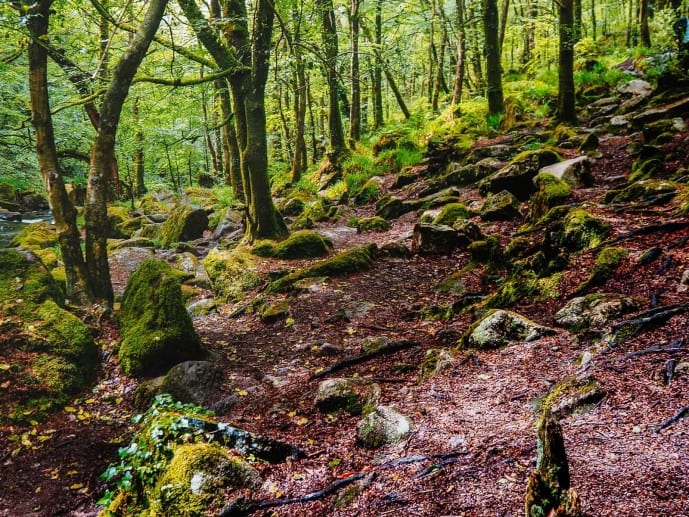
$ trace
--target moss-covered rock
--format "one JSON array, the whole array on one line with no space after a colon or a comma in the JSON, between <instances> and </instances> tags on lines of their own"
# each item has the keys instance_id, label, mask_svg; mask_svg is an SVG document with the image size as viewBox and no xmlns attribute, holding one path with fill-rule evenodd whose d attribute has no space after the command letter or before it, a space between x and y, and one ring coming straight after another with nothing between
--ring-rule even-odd
<instances>
[{"instance_id":1,"label":"moss-covered rock","mask_svg":"<svg viewBox=\"0 0 689 517\"><path fill-rule=\"evenodd\" d=\"M425 354L424 358L419 368L419 374L417 379L417 383L421 383L436 375L444 370L452 364L452 356L449 350L443 349L428 349Z\"/></svg>"},{"instance_id":2,"label":"moss-covered rock","mask_svg":"<svg viewBox=\"0 0 689 517\"><path fill-rule=\"evenodd\" d=\"M376 177L368 179L360 188L358 188L355 192L351 193L351 197L355 204L360 205L370 203L379 197L381 193L381 180Z\"/></svg>"},{"instance_id":3,"label":"moss-covered rock","mask_svg":"<svg viewBox=\"0 0 689 517\"><path fill-rule=\"evenodd\" d=\"M383 218L378 216L374 216L374 217L358 219L356 225L358 233L373 232L384 232L391 228L391 224L387 220Z\"/></svg>"},{"instance_id":4,"label":"moss-covered rock","mask_svg":"<svg viewBox=\"0 0 689 517\"><path fill-rule=\"evenodd\" d=\"M539 407L540 411L544 414L550 414L558 419L568 416L577 411L582 411L599 402L605 397L606 393L600 386L595 378L591 376L581 377L569 377L557 383L541 401Z\"/></svg>"},{"instance_id":5,"label":"moss-covered rock","mask_svg":"<svg viewBox=\"0 0 689 517\"><path fill-rule=\"evenodd\" d=\"M297 219L292 223L291 228L292 230L313 229L314 223L328 220L329 210L327 206L327 202L323 199L317 199L308 205Z\"/></svg>"},{"instance_id":6,"label":"moss-covered rock","mask_svg":"<svg viewBox=\"0 0 689 517\"><path fill-rule=\"evenodd\" d=\"M261 321L265 323L272 323L288 317L290 313L289 304L288 300L281 300L272 304L263 306L259 312Z\"/></svg>"},{"instance_id":7,"label":"moss-covered rock","mask_svg":"<svg viewBox=\"0 0 689 517\"><path fill-rule=\"evenodd\" d=\"M13 367L5 373L12 385L11 396L0 398L0 421L6 418L16 421L42 418L48 411L63 405L70 395L83 388L93 377L97 366L98 352L91 330L78 318L62 307L63 295L46 268L30 252L23 253L13 249L0 249L0 313L3 317L0 321L0 345L4 359Z\"/></svg>"},{"instance_id":8,"label":"moss-covered rock","mask_svg":"<svg viewBox=\"0 0 689 517\"><path fill-rule=\"evenodd\" d=\"M443 207L439 213L432 222L434 224L453 226L458 219L466 220L470 217L469 211L463 203L449 203Z\"/></svg>"},{"instance_id":9,"label":"moss-covered rock","mask_svg":"<svg viewBox=\"0 0 689 517\"><path fill-rule=\"evenodd\" d=\"M373 262L377 254L377 246L374 244L369 244L347 250L325 260L303 269L298 270L274 281L268 287L268 292L282 292L289 291L295 282L302 279L312 277L332 277L361 271L369 268Z\"/></svg>"},{"instance_id":10,"label":"moss-covered rock","mask_svg":"<svg viewBox=\"0 0 689 517\"><path fill-rule=\"evenodd\" d=\"M160 230L160 235L161 247L165 248L176 242L184 242L200 238L208 227L208 216L205 210L200 208L195 208L189 205L183 205L177 204L173 210L170 216L163 224Z\"/></svg>"},{"instance_id":11,"label":"moss-covered rock","mask_svg":"<svg viewBox=\"0 0 689 517\"><path fill-rule=\"evenodd\" d=\"M377 406L374 411L367 414L357 425L357 438L359 442L366 447L371 448L376 448L388 444L393 444L398 442L407 436L411 431L411 423L408 418L388 406Z\"/></svg>"},{"instance_id":12,"label":"moss-covered rock","mask_svg":"<svg viewBox=\"0 0 689 517\"><path fill-rule=\"evenodd\" d=\"M627 251L622 248L616 247L605 247L598 255L592 271L588 279L577 288L577 292L581 293L594 286L601 285L613 276L616 270L627 255Z\"/></svg>"},{"instance_id":13,"label":"moss-covered rock","mask_svg":"<svg viewBox=\"0 0 689 517\"><path fill-rule=\"evenodd\" d=\"M30 224L20 231L12 240L11 245L23 248L35 252L38 250L52 248L58 245L58 238L54 226L46 222L39 222Z\"/></svg>"},{"instance_id":14,"label":"moss-covered rock","mask_svg":"<svg viewBox=\"0 0 689 517\"><path fill-rule=\"evenodd\" d=\"M121 227L130 217L128 208L116 205L110 205L107 210L108 228L107 237L114 239L122 239L127 237L123 232Z\"/></svg>"},{"instance_id":15,"label":"moss-covered rock","mask_svg":"<svg viewBox=\"0 0 689 517\"><path fill-rule=\"evenodd\" d=\"M17 194L14 188L9 184L4 182L0 182L0 208L16 212L20 210L20 204L18 203Z\"/></svg>"},{"instance_id":16,"label":"moss-covered rock","mask_svg":"<svg viewBox=\"0 0 689 517\"><path fill-rule=\"evenodd\" d=\"M610 229L610 225L592 216L582 208L574 208L568 212L564 219L563 223L562 246L572 251L579 251L588 248L599 246L608 234Z\"/></svg>"},{"instance_id":17,"label":"moss-covered rock","mask_svg":"<svg viewBox=\"0 0 689 517\"><path fill-rule=\"evenodd\" d=\"M474 323L465 333L459 344L465 348L488 349L500 348L515 342L533 341L547 335L554 334L554 330L540 325L519 314L504 310L493 310L487 312L482 318Z\"/></svg>"},{"instance_id":18,"label":"moss-covered rock","mask_svg":"<svg viewBox=\"0 0 689 517\"><path fill-rule=\"evenodd\" d=\"M506 190L504 190L488 197L484 203L480 211L481 219L485 221L507 221L516 219L522 217L519 208L519 201L513 194Z\"/></svg>"},{"instance_id":19,"label":"moss-covered rock","mask_svg":"<svg viewBox=\"0 0 689 517\"><path fill-rule=\"evenodd\" d=\"M649 179L637 181L624 188L624 189L616 193L608 199L606 195L606 202L614 203L631 202L648 201L663 195L675 193L678 189L678 185L674 182L665 180Z\"/></svg>"},{"instance_id":20,"label":"moss-covered rock","mask_svg":"<svg viewBox=\"0 0 689 517\"><path fill-rule=\"evenodd\" d=\"M460 243L455 229L449 226L438 224L433 224L419 223L414 226L412 240L412 252L416 253L431 254L448 254Z\"/></svg>"},{"instance_id":21,"label":"moss-covered rock","mask_svg":"<svg viewBox=\"0 0 689 517\"><path fill-rule=\"evenodd\" d=\"M241 247L231 251L221 251L217 249L211 250L203 261L203 265L210 279L214 293L219 300L228 303L240 300L245 292L262 284L263 280L257 272L251 256Z\"/></svg>"},{"instance_id":22,"label":"moss-covered rock","mask_svg":"<svg viewBox=\"0 0 689 517\"><path fill-rule=\"evenodd\" d=\"M542 168L560 161L559 155L553 150L546 148L523 152L518 155L506 166L479 184L479 189L482 195L490 193L497 193L503 190L507 190L513 194L520 200L526 200L535 190L532 180Z\"/></svg>"},{"instance_id":23,"label":"moss-covered rock","mask_svg":"<svg viewBox=\"0 0 689 517\"><path fill-rule=\"evenodd\" d=\"M152 375L161 373L180 362L198 358L201 353L199 338L194 329L183 302L179 275L165 263L154 259L143 262L129 279L122 301L122 341L118 356L122 370L125 374L138 375Z\"/></svg>"},{"instance_id":24,"label":"moss-covered rock","mask_svg":"<svg viewBox=\"0 0 689 517\"><path fill-rule=\"evenodd\" d=\"M640 305L639 301L625 295L605 293L594 293L584 296L576 297L572 299L554 315L554 319L557 324L566 327L571 331L582 331L591 327L596 328L602 327L609 323L612 319L638 309Z\"/></svg>"},{"instance_id":25,"label":"moss-covered rock","mask_svg":"<svg viewBox=\"0 0 689 517\"><path fill-rule=\"evenodd\" d=\"M351 381L341 378L334 378L325 380L320 382L317 388L314 400L314 404L318 410L323 413L329 413L343 411L353 414L360 414L362 410L362 405L361 398L355 389Z\"/></svg>"},{"instance_id":26,"label":"moss-covered rock","mask_svg":"<svg viewBox=\"0 0 689 517\"><path fill-rule=\"evenodd\" d=\"M396 219L405 214L419 209L424 204L418 200L405 200L391 196L385 196L378 201L376 215L387 220L391 220Z\"/></svg>"},{"instance_id":27,"label":"moss-covered rock","mask_svg":"<svg viewBox=\"0 0 689 517\"><path fill-rule=\"evenodd\" d=\"M161 515L173 515L183 517L191 517L204 514L211 508L220 509L225 505L224 490L228 488L259 488L261 481L258 472L245 461L238 457L230 455L218 445L206 443L184 444L176 448L169 464L160 477L151 498L153 510Z\"/></svg>"},{"instance_id":28,"label":"moss-covered rock","mask_svg":"<svg viewBox=\"0 0 689 517\"><path fill-rule=\"evenodd\" d=\"M536 223L553 207L564 204L571 194L571 189L568 183L550 174L539 173L534 179L534 183L538 190L530 198L527 220L532 223Z\"/></svg>"},{"instance_id":29,"label":"moss-covered rock","mask_svg":"<svg viewBox=\"0 0 689 517\"><path fill-rule=\"evenodd\" d=\"M286 239L277 243L270 241L261 241L255 244L252 250L252 254L263 257L270 257L286 259L300 259L318 257L326 255L332 246L332 242L318 233L310 230L302 230L292 234Z\"/></svg>"},{"instance_id":30,"label":"moss-covered rock","mask_svg":"<svg viewBox=\"0 0 689 517\"><path fill-rule=\"evenodd\" d=\"M474 262L483 263L495 266L502 264L504 259L504 252L500 245L499 241L496 236L491 235L482 240L475 240L469 244L468 249Z\"/></svg>"}]
</instances>

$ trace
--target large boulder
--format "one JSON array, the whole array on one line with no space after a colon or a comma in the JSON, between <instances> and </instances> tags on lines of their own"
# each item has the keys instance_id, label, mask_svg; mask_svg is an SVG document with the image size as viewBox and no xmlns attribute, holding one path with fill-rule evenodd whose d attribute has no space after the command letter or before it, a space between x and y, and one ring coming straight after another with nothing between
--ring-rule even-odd
<instances>
[{"instance_id":1,"label":"large boulder","mask_svg":"<svg viewBox=\"0 0 689 517\"><path fill-rule=\"evenodd\" d=\"M481 319L472 325L467 331L462 339L462 345L467 348L486 349L494 349L503 347L516 342L526 342L536 340L546 335L555 334L554 330L540 325L517 313L505 310L495 310L489 312Z\"/></svg>"},{"instance_id":2,"label":"large boulder","mask_svg":"<svg viewBox=\"0 0 689 517\"><path fill-rule=\"evenodd\" d=\"M332 242L315 231L309 230L302 230L292 234L286 239L280 242L266 241L261 241L255 244L252 250L253 254L263 257L272 257L286 259L300 259L317 257L327 255L329 250L332 246Z\"/></svg>"},{"instance_id":3,"label":"large boulder","mask_svg":"<svg viewBox=\"0 0 689 517\"><path fill-rule=\"evenodd\" d=\"M2 373L4 394L0 399L0 422L6 419L20 422L42 418L49 411L60 407L66 403L71 395L82 389L94 377L98 361L98 350L91 331L81 320L63 308L64 295L59 288L46 268L32 253L9 249L0 249L0 342L1 356L0 369Z\"/></svg>"},{"instance_id":4,"label":"large boulder","mask_svg":"<svg viewBox=\"0 0 689 517\"><path fill-rule=\"evenodd\" d=\"M590 187L593 183L593 177L591 171L591 159L584 155L543 167L534 181L542 174L549 174L567 183L570 187L579 188Z\"/></svg>"},{"instance_id":5,"label":"large boulder","mask_svg":"<svg viewBox=\"0 0 689 517\"><path fill-rule=\"evenodd\" d=\"M203 265L210 279L213 291L218 299L223 302L235 302L242 298L245 292L260 285L263 281L258 273L252 257L241 248L230 251L223 251L216 249L210 251L203 261Z\"/></svg>"},{"instance_id":6,"label":"large boulder","mask_svg":"<svg viewBox=\"0 0 689 517\"><path fill-rule=\"evenodd\" d=\"M556 163L561 159L555 151L548 149L540 149L533 151L526 151L520 154L510 163L491 176L480 182L479 189L482 195L490 193L497 193L503 190L509 191L521 201L526 200L535 190L532 180L543 167Z\"/></svg>"},{"instance_id":7,"label":"large boulder","mask_svg":"<svg viewBox=\"0 0 689 517\"><path fill-rule=\"evenodd\" d=\"M163 378L161 385L160 392L169 393L174 399L184 403L192 403L201 406L207 406L215 389L222 383L223 377L222 373L215 364L207 361L186 361L172 367Z\"/></svg>"},{"instance_id":8,"label":"large boulder","mask_svg":"<svg viewBox=\"0 0 689 517\"><path fill-rule=\"evenodd\" d=\"M161 247L168 247L172 244L178 242L184 242L197 239L203 236L204 231L208 228L208 216L205 210L201 208L195 208L191 206L177 204L173 210L170 216L163 224L160 230Z\"/></svg>"},{"instance_id":9,"label":"large boulder","mask_svg":"<svg viewBox=\"0 0 689 517\"><path fill-rule=\"evenodd\" d=\"M602 327L609 323L612 319L634 310L640 306L638 301L626 295L605 293L596 293L585 296L573 298L554 315L555 322L562 326L577 330L582 330L589 327L598 328Z\"/></svg>"},{"instance_id":10,"label":"large boulder","mask_svg":"<svg viewBox=\"0 0 689 517\"><path fill-rule=\"evenodd\" d=\"M521 214L519 210L519 201L513 194L506 190L504 190L488 197L482 206L480 214L483 221L501 221L512 220L520 218Z\"/></svg>"},{"instance_id":11,"label":"large boulder","mask_svg":"<svg viewBox=\"0 0 689 517\"><path fill-rule=\"evenodd\" d=\"M376 448L388 444L393 444L398 442L405 438L411 431L411 421L406 417L388 406L377 406L374 411L365 416L357 425L357 438L359 442L366 447L371 448Z\"/></svg>"},{"instance_id":12,"label":"large boulder","mask_svg":"<svg viewBox=\"0 0 689 517\"><path fill-rule=\"evenodd\" d=\"M149 260L144 262L130 278L122 300L122 341L118 355L122 371L126 374L148 376L162 373L177 363L198 358L201 354L200 341L193 327L191 319L183 303L179 274L170 268L166 263L155 260Z\"/></svg>"},{"instance_id":13,"label":"large boulder","mask_svg":"<svg viewBox=\"0 0 689 517\"><path fill-rule=\"evenodd\" d=\"M414 226L412 241L412 252L426 254L447 254L458 245L459 241L458 235L456 230L450 226L439 224L418 223Z\"/></svg>"}]
</instances>

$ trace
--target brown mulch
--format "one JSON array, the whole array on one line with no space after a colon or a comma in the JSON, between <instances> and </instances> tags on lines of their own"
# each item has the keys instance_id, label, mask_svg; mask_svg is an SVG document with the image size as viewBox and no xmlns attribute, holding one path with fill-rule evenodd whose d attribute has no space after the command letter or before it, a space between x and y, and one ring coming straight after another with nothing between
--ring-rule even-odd
<instances>
[{"instance_id":1,"label":"brown mulch","mask_svg":"<svg viewBox=\"0 0 689 517\"><path fill-rule=\"evenodd\" d=\"M242 428L286 441L307 451L307 459L276 465L257 465L265 482L255 499L287 498L308 494L356 473L373 473L350 502L335 504L336 496L259 511L255 515L306 516L463 515L467 516L522 515L526 479L535 462L537 402L560 379L583 372L578 361L582 353L596 345L599 334L575 335L562 331L554 336L470 356L460 352L448 369L421 384L417 383L418 367L427 349L452 347L475 315L466 314L447 321L413 319L409 315L423 307L448 305L459 297L436 289L439 282L469 264L468 252L459 249L446 256L415 256L409 260L380 258L369 271L333 280L289 299L290 320L263 325L255 314L228 317L240 304L222 307L219 313L194 320L208 353L227 373L227 382L218 388L218 396L239 393L240 403L219 418ZM685 346L676 351L626 357L628 353L688 337L689 314L677 314L660 326L643 331L603 351L586 367L585 374L595 375L607 396L592 410L562 419L572 478L587 516L689 515L686 487L689 483L688 419L682 419L658 433L658 425L689 403L689 357ZM114 358L105 353L103 370L94 389L80 395L67 409L29 429L0 429L0 516L94 515L104 487L98 477L134 429L130 421L135 381L120 375ZM318 381L309 381L309 376L341 359L319 353L322 343L332 343L351 356L361 352L361 340L370 337L420 341L422 345L339 371L338 376L359 378L363 390L376 382L382 389L381 401L413 419L413 433L402 443L372 451L355 443L357 416L318 414L312 399ZM637 297L645 308L689 301L677 288L682 272L689 268L689 246L672 247L689 235L689 227L660 235L642 235L617 243L629 253L613 278L594 291L621 293ZM630 169L628 137L603 138L599 151L604 155L594 166L595 187L575 192L590 212L612 224L611 238L670 217L667 207L653 207L642 213L601 204L602 195ZM563 276L557 298L519 304L513 309L543 324L554 326L553 317L590 273L596 252L576 254ZM339 250L370 241L380 245L406 236L415 222L415 214L406 214L384 234L359 234L345 227L322 227ZM464 277L466 292L489 292L510 272L475 270ZM482 224L486 232L497 232L508 242L520 225L513 223ZM368 311L347 321L330 321L341 309L361 307L361 302L368 303ZM637 265L641 253L653 246L662 247L662 257L645 265ZM680 364L670 385L664 383L662 373L669 358ZM293 267L299 263L262 261L266 271ZM103 329L107 350L116 338L116 329ZM419 455L429 456L426 460L391 463ZM444 462L431 456L462 452ZM467 200L478 199L474 189L463 192ZM371 215L371 206L356 212Z\"/></svg>"}]
</instances>

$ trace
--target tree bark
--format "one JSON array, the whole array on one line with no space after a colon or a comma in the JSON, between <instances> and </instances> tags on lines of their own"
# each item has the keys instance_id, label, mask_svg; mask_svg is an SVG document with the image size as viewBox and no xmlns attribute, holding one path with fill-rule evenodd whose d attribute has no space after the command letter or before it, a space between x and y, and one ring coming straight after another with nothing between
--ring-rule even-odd
<instances>
[{"instance_id":1,"label":"tree bark","mask_svg":"<svg viewBox=\"0 0 689 517\"><path fill-rule=\"evenodd\" d=\"M452 105L456 106L460 104L462 97L462 92L464 80L465 66L466 43L465 36L465 26L464 24L465 12L464 0L456 0L457 30L457 54L454 85L453 92ZM460 115L457 111L456 115Z\"/></svg>"},{"instance_id":2,"label":"tree bark","mask_svg":"<svg viewBox=\"0 0 689 517\"><path fill-rule=\"evenodd\" d=\"M139 99L138 97L134 99L132 111L135 127L136 127L134 136L135 148L134 170L135 180L134 195L140 196L146 193L147 189L145 185L145 175L143 143L143 133L141 129L139 107Z\"/></svg>"},{"instance_id":3,"label":"tree bark","mask_svg":"<svg viewBox=\"0 0 689 517\"><path fill-rule=\"evenodd\" d=\"M487 92L489 112L490 115L495 115L503 113L504 109L504 104L502 84L502 72L500 59L499 38L499 26L497 0L484 0L483 24L485 41L485 51L487 75Z\"/></svg>"},{"instance_id":4,"label":"tree bark","mask_svg":"<svg viewBox=\"0 0 689 517\"><path fill-rule=\"evenodd\" d=\"M576 121L575 98L575 91L573 74L574 54L573 27L574 21L573 0L559 0L559 67L558 80L559 84L558 99L558 119L564 122L572 123Z\"/></svg>"},{"instance_id":5,"label":"tree bark","mask_svg":"<svg viewBox=\"0 0 689 517\"><path fill-rule=\"evenodd\" d=\"M640 40L641 45L647 48L651 48L651 39L649 25L649 0L640 0L639 11L640 36Z\"/></svg>"},{"instance_id":6,"label":"tree bark","mask_svg":"<svg viewBox=\"0 0 689 517\"><path fill-rule=\"evenodd\" d=\"M373 82L372 86L373 92L374 116L374 130L380 129L384 123L384 119L382 97L382 66L383 68L382 55L382 0L376 0L375 11L375 38L371 42L376 53L376 57L373 74Z\"/></svg>"},{"instance_id":7,"label":"tree bark","mask_svg":"<svg viewBox=\"0 0 689 517\"><path fill-rule=\"evenodd\" d=\"M350 147L354 147L356 143L360 140L361 132L361 96L360 77L359 54L359 18L360 0L351 0L351 11L350 15L351 31L351 63L350 68L351 90L350 121L349 140L350 138Z\"/></svg>"},{"instance_id":8,"label":"tree bark","mask_svg":"<svg viewBox=\"0 0 689 517\"><path fill-rule=\"evenodd\" d=\"M91 154L85 211L86 240L85 238L86 262L91 280L95 298L108 306L112 304L114 298L107 255L107 176L113 165L114 161L116 135L123 105L127 97L132 80L156 32L167 5L167 0L151 0L144 19L129 48L122 56L115 67L100 109L100 123Z\"/></svg>"},{"instance_id":9,"label":"tree bark","mask_svg":"<svg viewBox=\"0 0 689 517\"><path fill-rule=\"evenodd\" d=\"M92 301L93 295L87 270L80 246L80 235L76 220L76 211L68 196L58 162L48 92L47 63L48 52L42 42L47 39L49 22L53 0L40 0L36 2L22 2L28 8L27 27L33 37L29 43L29 84L32 116L31 120L36 132L36 150L39 167L48 192L48 198L55 224L66 273L67 296L71 301L84 305Z\"/></svg>"},{"instance_id":10,"label":"tree bark","mask_svg":"<svg viewBox=\"0 0 689 517\"><path fill-rule=\"evenodd\" d=\"M220 99L221 113L224 122L222 129L224 166L225 174L225 184L232 186L234 196L240 201L244 202L244 197L241 170L241 158L234 123L235 116L232 111L232 109L229 86L225 79L216 81L215 85Z\"/></svg>"}]
</instances>

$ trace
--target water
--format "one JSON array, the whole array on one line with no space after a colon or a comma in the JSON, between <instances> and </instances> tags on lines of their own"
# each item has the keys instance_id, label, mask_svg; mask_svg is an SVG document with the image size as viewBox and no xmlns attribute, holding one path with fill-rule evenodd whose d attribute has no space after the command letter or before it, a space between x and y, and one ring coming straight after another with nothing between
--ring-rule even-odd
<instances>
[{"instance_id":1,"label":"water","mask_svg":"<svg viewBox=\"0 0 689 517\"><path fill-rule=\"evenodd\" d=\"M0 220L0 248L8 247L13 237L29 224L42 221L46 221L53 222L50 211L44 212L27 212L23 214L23 221L8 221Z\"/></svg>"}]
</instances>

